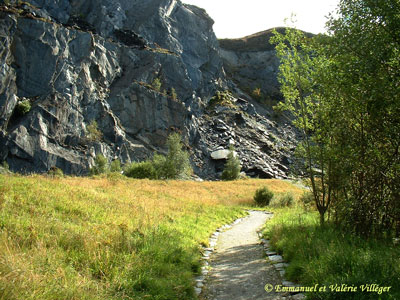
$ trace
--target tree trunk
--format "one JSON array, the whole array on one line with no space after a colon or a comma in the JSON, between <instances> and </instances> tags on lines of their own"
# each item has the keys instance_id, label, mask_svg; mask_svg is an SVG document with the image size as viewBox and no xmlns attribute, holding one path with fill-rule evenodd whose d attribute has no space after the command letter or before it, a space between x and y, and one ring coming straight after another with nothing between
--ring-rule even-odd
<instances>
[{"instance_id":1,"label":"tree trunk","mask_svg":"<svg viewBox=\"0 0 400 300\"><path fill-rule=\"evenodd\" d=\"M325 212L327 211L319 211L320 217L320 226L323 227L325 223Z\"/></svg>"}]
</instances>

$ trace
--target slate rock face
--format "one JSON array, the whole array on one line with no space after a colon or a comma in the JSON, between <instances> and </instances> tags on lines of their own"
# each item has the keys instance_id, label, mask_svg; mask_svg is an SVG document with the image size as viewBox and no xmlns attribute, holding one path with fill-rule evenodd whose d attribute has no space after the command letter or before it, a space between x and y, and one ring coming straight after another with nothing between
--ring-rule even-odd
<instances>
[{"instance_id":1,"label":"slate rock face","mask_svg":"<svg viewBox=\"0 0 400 300\"><path fill-rule=\"evenodd\" d=\"M239 87L250 94L255 89L259 87L264 98L278 100L282 99L280 88L277 77L279 66L279 60L276 55L274 47L270 42L272 35L272 30L268 30L253 35L238 39L224 39L219 41L221 49L220 53L223 60L226 71ZM284 28L277 28L278 31L283 32Z\"/></svg>"},{"instance_id":2,"label":"slate rock face","mask_svg":"<svg viewBox=\"0 0 400 300\"><path fill-rule=\"evenodd\" d=\"M13 170L29 172L46 170L53 166L61 167L65 172L79 174L86 171L93 158L90 154L90 147L99 148L105 151L112 152L105 144L91 145L84 143L85 125L91 120L98 119L100 125L104 124L103 132L105 141L119 141L121 145L129 143L105 100L108 92L106 88L121 71L117 58L118 48L85 32L71 31L53 24L26 18L11 18L13 33L9 36L13 41L12 47L7 49L13 61L10 66L15 73L16 93L9 97L8 104L13 103L22 97L29 100L32 108L26 115L14 118L8 113L2 121L3 140L9 152L3 153ZM10 15L3 15L1 20L9 21Z\"/></svg>"},{"instance_id":3,"label":"slate rock face","mask_svg":"<svg viewBox=\"0 0 400 300\"><path fill-rule=\"evenodd\" d=\"M279 60L276 55L275 47L270 40L273 35L273 28L265 31L259 32L252 35L236 39L223 39L219 40L220 49L220 54L223 61L225 70L230 78L236 83L239 88L251 95L254 90L259 88L261 93L261 98L272 103L282 100L283 97L280 91L280 85L277 79L279 68ZM274 29L281 34L285 33L285 27L278 27ZM310 33L304 32L306 36L310 37L315 36Z\"/></svg>"},{"instance_id":4,"label":"slate rock face","mask_svg":"<svg viewBox=\"0 0 400 300\"><path fill-rule=\"evenodd\" d=\"M38 7L39 8L48 15L55 19L57 21L63 23L67 22L70 16L71 6L71 2L73 3L77 1L55 0L50 1L46 0L33 0L31 1L27 1L25 2L31 3L34 7Z\"/></svg>"},{"instance_id":5,"label":"slate rock face","mask_svg":"<svg viewBox=\"0 0 400 300\"><path fill-rule=\"evenodd\" d=\"M0 41L1 39L0 48L0 121L0 129L2 130L6 127L6 123L11 117L13 111L17 103L17 99L16 94L17 90L16 81L16 71L11 65L13 62L13 57L10 50L12 42L12 37L15 31L15 18L4 14L0 21Z\"/></svg>"},{"instance_id":6,"label":"slate rock face","mask_svg":"<svg viewBox=\"0 0 400 300\"><path fill-rule=\"evenodd\" d=\"M287 177L287 166L296 137L294 131L270 121L271 112L255 103L246 95L242 93L225 73L218 43L212 29L213 21L202 9L173 0L61 0L53 1L31 0L18 7L14 4L0 5L0 161L7 161L12 171L29 172L45 172L55 166L70 174L86 174L92 165L97 154L103 154L110 161L118 158L124 163L143 160L152 156L154 152L165 152L165 140L172 131L181 132L192 155L192 161L196 174L209 179L216 179L225 162L210 158L213 151L235 147L244 169L250 175L264 177ZM217 90L235 90L246 99L232 97L233 107L217 106L210 111L207 103ZM89 139L87 126L95 120L103 136L97 140ZM161 82L160 90L152 85L155 79ZM176 91L177 97L171 97L172 88Z\"/></svg>"}]
</instances>

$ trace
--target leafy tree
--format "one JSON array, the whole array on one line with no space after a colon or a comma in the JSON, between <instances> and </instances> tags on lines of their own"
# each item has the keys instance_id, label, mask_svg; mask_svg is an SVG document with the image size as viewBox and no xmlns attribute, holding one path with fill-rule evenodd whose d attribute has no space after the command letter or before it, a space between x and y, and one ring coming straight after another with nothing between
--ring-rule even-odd
<instances>
[{"instance_id":1,"label":"leafy tree","mask_svg":"<svg viewBox=\"0 0 400 300\"><path fill-rule=\"evenodd\" d=\"M341 0L337 16L331 16L327 24L331 36L320 46L331 63L326 66L326 79L333 84L324 86L325 93L329 96L329 112L333 117L334 125L333 135L338 146L336 154L340 157L340 164L343 169L347 183L344 188L342 205L338 208L339 218L345 221L348 227L363 235L380 234L396 229L400 235L400 208L398 201L400 194L400 77L400 2L396 0L381 1L365 0Z\"/></svg>"},{"instance_id":2,"label":"leafy tree","mask_svg":"<svg viewBox=\"0 0 400 300\"><path fill-rule=\"evenodd\" d=\"M324 97L321 87L321 75L323 77L325 71L324 67L327 63L327 58L318 52L318 44L299 30L287 28L285 34L275 31L271 42L276 44L276 51L281 62L278 79L281 85L281 90L285 99L277 105L276 109L290 112L293 117L292 123L302 132L302 140L296 150L297 155L304 158L302 169L309 180L315 203L319 213L321 226L325 221L325 215L332 201L333 193L331 182L335 177L335 162L333 152L334 143L330 135L330 131L332 124L327 118Z\"/></svg>"},{"instance_id":3,"label":"leafy tree","mask_svg":"<svg viewBox=\"0 0 400 300\"><path fill-rule=\"evenodd\" d=\"M280 108L291 111L294 117L294 124L302 130L304 139L296 151L304 158L306 174L309 178L315 202L323 224L325 212L330 208L337 221L358 233L364 235L400 234L400 206L398 202L400 195L400 54L400 3L396 0L381 1L363 0L341 0L336 16L332 15L328 23L329 35L309 39L296 30L287 30L286 35L276 34L274 38L278 55L281 60L280 81L285 99Z\"/></svg>"},{"instance_id":4,"label":"leafy tree","mask_svg":"<svg viewBox=\"0 0 400 300\"><path fill-rule=\"evenodd\" d=\"M221 179L224 180L235 180L239 178L241 168L240 161L235 155L234 148L232 147L230 148L230 152L228 155L227 161L224 167L223 174L222 172Z\"/></svg>"}]
</instances>

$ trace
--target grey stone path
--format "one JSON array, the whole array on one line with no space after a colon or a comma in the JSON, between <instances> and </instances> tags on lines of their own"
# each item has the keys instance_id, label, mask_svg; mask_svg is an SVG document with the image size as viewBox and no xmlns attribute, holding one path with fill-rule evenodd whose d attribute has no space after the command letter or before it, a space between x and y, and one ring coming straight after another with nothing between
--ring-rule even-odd
<instances>
[{"instance_id":1,"label":"grey stone path","mask_svg":"<svg viewBox=\"0 0 400 300\"><path fill-rule=\"evenodd\" d=\"M218 240L216 250L211 257L211 269L208 275L203 293L200 298L212 300L243 300L258 299L260 300L283 299L283 295L275 292L267 293L264 288L265 284L280 285L282 281L279 274L271 264L267 263L263 248L258 237L257 232L272 215L263 212L251 211L249 216L239 223L235 225L230 229L220 234Z\"/></svg>"}]
</instances>

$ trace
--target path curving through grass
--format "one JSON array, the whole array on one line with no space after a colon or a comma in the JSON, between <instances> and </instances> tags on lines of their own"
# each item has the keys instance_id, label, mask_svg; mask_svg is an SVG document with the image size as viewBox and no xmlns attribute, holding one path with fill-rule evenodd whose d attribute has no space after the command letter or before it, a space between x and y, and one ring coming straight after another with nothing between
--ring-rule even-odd
<instances>
[{"instance_id":1,"label":"path curving through grass","mask_svg":"<svg viewBox=\"0 0 400 300\"><path fill-rule=\"evenodd\" d=\"M257 232L272 215L261 211L250 211L249 216L239 223L233 226L231 229L220 234L219 237L216 250L212 258L211 265L211 270L208 276L204 292L201 296L203 299L216 300L247 300L251 299L266 300L284 299L281 294L273 292L267 293L264 288L266 284L276 285L281 284L281 280L280 276L271 264L267 263L262 246L258 237Z\"/></svg>"}]
</instances>

